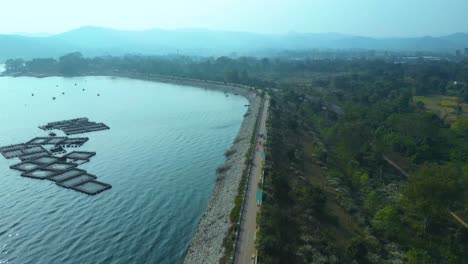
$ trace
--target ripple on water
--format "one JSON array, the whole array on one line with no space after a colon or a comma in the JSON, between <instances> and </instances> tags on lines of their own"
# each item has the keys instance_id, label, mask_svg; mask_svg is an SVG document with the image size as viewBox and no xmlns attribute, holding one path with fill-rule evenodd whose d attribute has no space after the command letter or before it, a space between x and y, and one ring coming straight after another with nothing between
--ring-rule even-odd
<instances>
[{"instance_id":1,"label":"ripple on water","mask_svg":"<svg viewBox=\"0 0 468 264\"><path fill-rule=\"evenodd\" d=\"M245 109L246 100L235 96L225 97L223 93L179 86L123 79L113 79L103 77L67 78L0 78L0 123L9 125L0 127L0 146L26 141L35 136L44 136L44 132L37 129L37 125L51 121L85 116L110 126L111 130L89 134L90 140L80 150L98 152L91 162L81 166L101 180L113 184L112 190L90 197L61 188L50 182L21 178L17 172L7 169L16 162L0 158L0 264L19 263L180 263L206 206L215 181L215 170L224 160L223 153L232 143L240 126ZM67 91L60 99L51 104L50 97L60 92ZM105 90L106 96L92 96ZM78 84L79 89L74 88L74 83ZM32 90L36 96L30 97Z\"/></svg>"}]
</instances>

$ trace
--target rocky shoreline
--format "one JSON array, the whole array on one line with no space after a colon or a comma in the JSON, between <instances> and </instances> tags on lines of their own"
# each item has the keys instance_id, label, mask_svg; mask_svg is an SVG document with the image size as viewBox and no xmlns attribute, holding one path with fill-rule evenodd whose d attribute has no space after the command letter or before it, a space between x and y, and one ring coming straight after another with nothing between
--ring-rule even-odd
<instances>
[{"instance_id":1,"label":"rocky shoreline","mask_svg":"<svg viewBox=\"0 0 468 264\"><path fill-rule=\"evenodd\" d=\"M261 97L256 95L254 91L247 87L234 86L216 82L156 76L146 76L146 79L161 82L170 83L223 91L238 94L243 96L249 100L249 110L245 116L237 136L229 150L227 150L225 163L221 167L225 169L218 173L215 186L208 205L200 221L196 232L186 253L184 261L185 264L216 263L223 257L224 253L223 241L227 234L231 225L229 218L230 212L234 206L234 202L245 165L245 158L250 146L250 140L256 124L261 104ZM140 79L139 76L128 76L126 77Z\"/></svg>"},{"instance_id":2,"label":"rocky shoreline","mask_svg":"<svg viewBox=\"0 0 468 264\"><path fill-rule=\"evenodd\" d=\"M240 128L237 136L229 150L226 151L226 158L225 163L221 166L223 170L218 172L215 186L208 205L198 225L197 230L187 251L185 256L184 263L188 264L211 263L218 263L224 253L223 241L227 234L231 225L229 218L230 212L234 206L234 202L245 165L245 158L250 146L250 140L255 127L261 103L261 97L256 95L255 91L252 87L226 84L218 82L197 80L155 75L125 74L120 73L118 74L103 74L97 76L111 76L153 81L208 89L213 90L218 90L243 96L249 101L249 107ZM37 77L39 76L28 75L31 77Z\"/></svg>"}]
</instances>

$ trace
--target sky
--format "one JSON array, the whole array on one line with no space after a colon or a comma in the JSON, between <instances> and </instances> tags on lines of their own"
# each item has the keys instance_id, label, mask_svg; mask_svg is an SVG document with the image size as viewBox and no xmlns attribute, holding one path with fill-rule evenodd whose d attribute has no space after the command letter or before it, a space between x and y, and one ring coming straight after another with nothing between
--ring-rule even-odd
<instances>
[{"instance_id":1,"label":"sky","mask_svg":"<svg viewBox=\"0 0 468 264\"><path fill-rule=\"evenodd\" d=\"M95 26L129 30L141 30L155 28L163 29L200 28L216 30L268 33L307 32L320 33L331 32L374 37L403 37L433 35L437 36L460 32L468 32L468 0L0 0L0 33L59 33L83 26Z\"/></svg>"}]
</instances>

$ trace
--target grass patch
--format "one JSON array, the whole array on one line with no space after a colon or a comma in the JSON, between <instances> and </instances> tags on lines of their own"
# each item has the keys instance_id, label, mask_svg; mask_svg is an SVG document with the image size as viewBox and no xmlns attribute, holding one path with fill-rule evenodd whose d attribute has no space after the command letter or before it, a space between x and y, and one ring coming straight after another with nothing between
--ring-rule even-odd
<instances>
[{"instance_id":1,"label":"grass patch","mask_svg":"<svg viewBox=\"0 0 468 264\"><path fill-rule=\"evenodd\" d=\"M440 118L444 120L448 123L452 123L459 118L468 118L468 104L462 102L460 98L453 96L434 95L432 96L414 96L413 101L417 102L421 102L425 104L426 109L437 114Z\"/></svg>"}]
</instances>

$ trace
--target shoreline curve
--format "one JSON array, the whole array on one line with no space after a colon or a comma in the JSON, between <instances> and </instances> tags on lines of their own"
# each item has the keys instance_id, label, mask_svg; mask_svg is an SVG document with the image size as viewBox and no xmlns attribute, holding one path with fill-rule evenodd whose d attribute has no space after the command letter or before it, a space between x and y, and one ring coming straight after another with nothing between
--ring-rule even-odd
<instances>
[{"instance_id":1,"label":"shoreline curve","mask_svg":"<svg viewBox=\"0 0 468 264\"><path fill-rule=\"evenodd\" d=\"M208 203L206 208L199 222L195 233L185 253L183 263L189 264L210 263L218 263L224 254L224 250L223 241L229 231L231 224L229 218L230 212L234 206L234 202L245 165L245 158L250 146L250 141L257 119L261 104L261 98L257 94L255 88L247 86L211 81L156 75L124 73L117 73L113 74L92 74L69 77L101 76L118 77L159 82L221 91L238 95L245 97L249 101L249 106L236 137L232 145L228 150L231 154L226 157L225 162L221 165L227 169L217 174L216 182ZM50 77L67 77L62 75L39 76L32 74L27 74L8 77L35 77L39 78Z\"/></svg>"}]
</instances>

